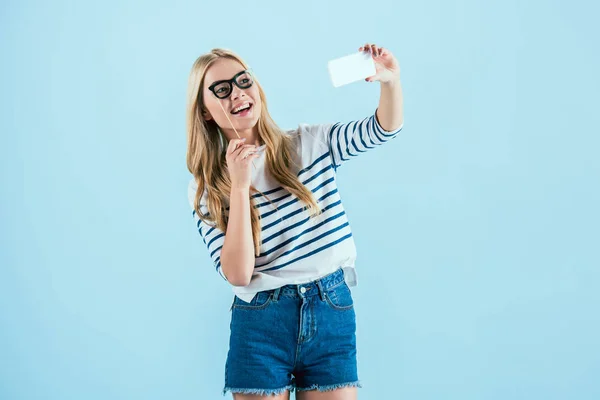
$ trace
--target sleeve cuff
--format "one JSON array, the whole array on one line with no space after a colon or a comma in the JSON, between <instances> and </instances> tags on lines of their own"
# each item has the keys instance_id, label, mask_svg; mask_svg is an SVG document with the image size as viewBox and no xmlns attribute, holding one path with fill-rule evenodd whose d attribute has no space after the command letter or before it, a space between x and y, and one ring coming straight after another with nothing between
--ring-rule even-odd
<instances>
[{"instance_id":1,"label":"sleeve cuff","mask_svg":"<svg viewBox=\"0 0 600 400\"><path fill-rule=\"evenodd\" d=\"M376 128L378 132L387 137L392 136L396 134L403 129L404 122L403 120L401 124L397 129L390 131L386 131L379 123L377 116L377 109L376 109L373 115L374 120Z\"/></svg>"}]
</instances>

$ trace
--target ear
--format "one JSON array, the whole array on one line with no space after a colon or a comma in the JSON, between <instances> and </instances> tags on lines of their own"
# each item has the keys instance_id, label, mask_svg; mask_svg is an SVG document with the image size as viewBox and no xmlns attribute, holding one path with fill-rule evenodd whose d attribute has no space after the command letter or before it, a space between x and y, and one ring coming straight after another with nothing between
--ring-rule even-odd
<instances>
[{"instance_id":1,"label":"ear","mask_svg":"<svg viewBox=\"0 0 600 400\"><path fill-rule=\"evenodd\" d=\"M213 119L211 114L210 113L206 108L202 108L202 109L201 113L203 118L207 121L209 121Z\"/></svg>"}]
</instances>

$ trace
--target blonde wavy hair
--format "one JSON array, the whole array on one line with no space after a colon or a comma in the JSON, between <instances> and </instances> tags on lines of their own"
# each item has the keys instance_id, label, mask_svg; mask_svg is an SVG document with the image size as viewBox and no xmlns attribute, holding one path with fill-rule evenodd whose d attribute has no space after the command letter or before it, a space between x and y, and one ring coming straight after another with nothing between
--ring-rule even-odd
<instances>
[{"instance_id":1,"label":"blonde wavy hair","mask_svg":"<svg viewBox=\"0 0 600 400\"><path fill-rule=\"evenodd\" d=\"M203 104L203 88L206 71L217 60L224 57L237 61L247 70L247 65L242 59L230 50L216 48L197 58L192 67L189 78L188 85L186 118L187 122L187 167L197 183L194 205L195 212L202 221L215 225L225 233L229 215L229 197L231 189L231 180L225 163L228 140L222 133L214 120L206 121L202 116ZM266 146L266 165L269 171L282 187L305 204L304 208L313 217L321 213L313 194L291 170L293 145L291 138L275 124L268 111L265 93L253 74L254 83L258 88L262 104L260 117L257 123L259 137ZM258 193L273 205L269 198L251 185L250 189L251 223L256 257L260 254L261 238L261 230L258 211L252 201L261 197L252 195ZM207 214L203 214L200 209L200 201L206 189L207 193L206 206L208 210Z\"/></svg>"}]
</instances>

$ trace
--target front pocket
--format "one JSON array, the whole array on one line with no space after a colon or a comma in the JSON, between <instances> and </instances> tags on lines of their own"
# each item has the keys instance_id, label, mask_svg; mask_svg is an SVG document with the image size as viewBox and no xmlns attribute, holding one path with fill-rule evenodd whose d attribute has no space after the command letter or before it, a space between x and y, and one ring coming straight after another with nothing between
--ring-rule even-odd
<instances>
[{"instance_id":1,"label":"front pocket","mask_svg":"<svg viewBox=\"0 0 600 400\"><path fill-rule=\"evenodd\" d=\"M233 301L232 308L241 309L255 310L262 309L266 308L271 302L272 297L271 293L267 292L258 292L251 301L252 302L248 303L240 299L239 297L235 296Z\"/></svg>"},{"instance_id":2,"label":"front pocket","mask_svg":"<svg viewBox=\"0 0 600 400\"><path fill-rule=\"evenodd\" d=\"M331 308L338 310L348 310L353 308L353 300L352 295L350 289L346 283L342 281L342 283L333 288L328 289L325 293L325 297L328 304Z\"/></svg>"}]
</instances>

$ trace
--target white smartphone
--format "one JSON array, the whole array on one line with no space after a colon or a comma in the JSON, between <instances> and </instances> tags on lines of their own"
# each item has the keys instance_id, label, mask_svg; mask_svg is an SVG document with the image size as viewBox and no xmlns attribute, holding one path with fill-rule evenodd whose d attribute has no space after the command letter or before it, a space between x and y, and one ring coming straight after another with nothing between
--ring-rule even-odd
<instances>
[{"instance_id":1,"label":"white smartphone","mask_svg":"<svg viewBox=\"0 0 600 400\"><path fill-rule=\"evenodd\" d=\"M353 54L332 60L328 62L328 68L331 80L334 87L339 87L354 82L365 79L376 74L376 70L374 60L369 52L359 52Z\"/></svg>"}]
</instances>

